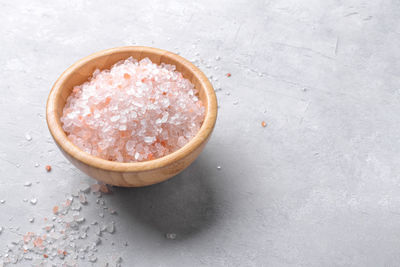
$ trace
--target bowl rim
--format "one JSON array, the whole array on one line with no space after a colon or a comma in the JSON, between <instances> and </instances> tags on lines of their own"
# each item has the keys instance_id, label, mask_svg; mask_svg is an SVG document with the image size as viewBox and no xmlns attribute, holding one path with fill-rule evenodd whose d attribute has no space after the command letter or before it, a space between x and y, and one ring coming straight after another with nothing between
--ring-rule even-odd
<instances>
[{"instance_id":1,"label":"bowl rim","mask_svg":"<svg viewBox=\"0 0 400 267\"><path fill-rule=\"evenodd\" d=\"M143 46L122 46L99 51L80 59L65 70L59 77L54 84L48 96L46 107L46 120L50 132L57 145L69 155L79 161L93 167L105 170L119 172L137 172L148 171L165 167L178 161L190 154L199 147L203 143L207 141L216 123L217 111L217 101L214 89L211 83L203 72L188 60L174 53L162 49ZM89 62L97 58L121 52L143 52L155 54L160 57L161 63L165 57L177 61L190 71L190 73L198 79L205 92L205 98L207 102L207 107L204 120L200 129L194 137L185 145L181 148L163 157L152 160L140 162L130 162L130 163L111 161L100 158L83 151L71 142L62 128L61 120L57 118L56 109L56 101L61 95L61 89L64 81L68 79L74 71Z\"/></svg>"}]
</instances>

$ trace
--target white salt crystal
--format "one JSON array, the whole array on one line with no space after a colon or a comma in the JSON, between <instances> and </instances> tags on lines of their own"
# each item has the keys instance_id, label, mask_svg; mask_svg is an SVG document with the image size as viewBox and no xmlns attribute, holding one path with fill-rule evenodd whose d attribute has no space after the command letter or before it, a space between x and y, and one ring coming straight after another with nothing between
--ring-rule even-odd
<instances>
[{"instance_id":1,"label":"white salt crystal","mask_svg":"<svg viewBox=\"0 0 400 267\"><path fill-rule=\"evenodd\" d=\"M107 232L112 233L114 233L115 229L115 227L114 222L111 222L111 223L107 225Z\"/></svg>"},{"instance_id":2,"label":"white salt crystal","mask_svg":"<svg viewBox=\"0 0 400 267\"><path fill-rule=\"evenodd\" d=\"M87 200L85 195L81 194L79 194L79 199L80 203L85 204L87 203Z\"/></svg>"},{"instance_id":3,"label":"white salt crystal","mask_svg":"<svg viewBox=\"0 0 400 267\"><path fill-rule=\"evenodd\" d=\"M166 236L166 238L172 240L176 239L176 234L174 233L167 233Z\"/></svg>"},{"instance_id":4,"label":"white salt crystal","mask_svg":"<svg viewBox=\"0 0 400 267\"><path fill-rule=\"evenodd\" d=\"M79 189L81 192L88 193L90 190L90 185L86 183L84 183L80 185Z\"/></svg>"},{"instance_id":5,"label":"white salt crystal","mask_svg":"<svg viewBox=\"0 0 400 267\"><path fill-rule=\"evenodd\" d=\"M72 216L74 217L74 221L78 223L83 223L85 220L85 218L79 215L74 215L76 216Z\"/></svg>"},{"instance_id":6,"label":"white salt crystal","mask_svg":"<svg viewBox=\"0 0 400 267\"><path fill-rule=\"evenodd\" d=\"M32 205L36 205L37 201L37 199L36 198L32 198L30 201L30 202Z\"/></svg>"},{"instance_id":7,"label":"white salt crystal","mask_svg":"<svg viewBox=\"0 0 400 267\"><path fill-rule=\"evenodd\" d=\"M217 166L217 169L220 170L221 170L222 167L221 166Z\"/></svg>"},{"instance_id":8,"label":"white salt crystal","mask_svg":"<svg viewBox=\"0 0 400 267\"><path fill-rule=\"evenodd\" d=\"M220 56L216 56L215 60L218 61L222 58Z\"/></svg>"},{"instance_id":9,"label":"white salt crystal","mask_svg":"<svg viewBox=\"0 0 400 267\"><path fill-rule=\"evenodd\" d=\"M29 187L33 184L30 182L25 182L24 185L25 187Z\"/></svg>"},{"instance_id":10,"label":"white salt crystal","mask_svg":"<svg viewBox=\"0 0 400 267\"><path fill-rule=\"evenodd\" d=\"M5 203L5 200L0 200L0 203L3 204Z\"/></svg>"},{"instance_id":11,"label":"white salt crystal","mask_svg":"<svg viewBox=\"0 0 400 267\"><path fill-rule=\"evenodd\" d=\"M27 141L31 141L32 139L31 134L30 136L27 132L27 134L25 134L25 137Z\"/></svg>"},{"instance_id":12,"label":"white salt crystal","mask_svg":"<svg viewBox=\"0 0 400 267\"><path fill-rule=\"evenodd\" d=\"M112 116L110 119L111 122L115 122L119 120L118 119L121 117L118 115L114 115L116 116Z\"/></svg>"},{"instance_id":13,"label":"white salt crystal","mask_svg":"<svg viewBox=\"0 0 400 267\"><path fill-rule=\"evenodd\" d=\"M32 223L33 223L35 219L36 218L32 217L30 219L29 217L29 222Z\"/></svg>"},{"instance_id":14,"label":"white salt crystal","mask_svg":"<svg viewBox=\"0 0 400 267\"><path fill-rule=\"evenodd\" d=\"M97 261L97 257L93 256L91 256L90 258L89 256L89 261L92 262L96 262Z\"/></svg>"},{"instance_id":15,"label":"white salt crystal","mask_svg":"<svg viewBox=\"0 0 400 267\"><path fill-rule=\"evenodd\" d=\"M156 139L156 137L149 136L145 136L144 138L144 142L149 144L153 143Z\"/></svg>"}]
</instances>

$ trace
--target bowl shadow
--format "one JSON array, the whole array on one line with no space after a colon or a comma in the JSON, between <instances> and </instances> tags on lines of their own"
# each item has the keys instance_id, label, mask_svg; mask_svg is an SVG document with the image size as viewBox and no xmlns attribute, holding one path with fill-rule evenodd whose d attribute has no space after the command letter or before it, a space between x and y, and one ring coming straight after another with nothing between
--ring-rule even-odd
<instances>
[{"instance_id":1,"label":"bowl shadow","mask_svg":"<svg viewBox=\"0 0 400 267\"><path fill-rule=\"evenodd\" d=\"M180 174L162 183L146 187L132 188L115 187L114 195L118 195L118 199L113 198L114 205L118 207L119 211L128 215L129 220L133 220L145 225L146 227L159 232L164 235L167 233L175 233L178 239L184 239L192 237L196 234L209 228L217 221L218 217L216 206L215 193L212 184L213 173L210 168L213 164L208 164L207 160L205 156L200 156L196 161Z\"/></svg>"}]
</instances>

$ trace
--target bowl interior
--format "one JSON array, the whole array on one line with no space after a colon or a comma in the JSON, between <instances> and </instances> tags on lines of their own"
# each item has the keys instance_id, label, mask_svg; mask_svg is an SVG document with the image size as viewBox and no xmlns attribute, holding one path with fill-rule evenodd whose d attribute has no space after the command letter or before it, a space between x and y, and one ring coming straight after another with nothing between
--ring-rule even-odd
<instances>
[{"instance_id":1,"label":"bowl interior","mask_svg":"<svg viewBox=\"0 0 400 267\"><path fill-rule=\"evenodd\" d=\"M103 167L107 169L116 169L115 165L129 165L132 167L143 165L152 162L153 167L161 167L181 157L190 152L190 146L194 146L198 145L207 139L215 124L217 107L215 94L211 84L203 73L191 63L185 59L173 53L160 49L145 47L119 47L98 52L82 59L67 69L56 82L50 94L47 105L47 119L50 131L55 140L62 149L69 154L74 154L78 148L70 142L62 128L62 124L60 120L67 98L71 93L74 86L82 84L88 80L96 69L102 70L111 68L112 65L119 61L132 57L138 60L148 57L152 62L157 64L164 63L175 65L177 71L181 72L185 78L192 82L199 93L199 97L205 106L205 119L199 133L187 144L180 149L164 157L150 161L127 163L115 162L104 160L88 154L82 151L72 156L76 157L88 164L94 166L98 163L103 163ZM146 169L151 169L148 165Z\"/></svg>"}]
</instances>

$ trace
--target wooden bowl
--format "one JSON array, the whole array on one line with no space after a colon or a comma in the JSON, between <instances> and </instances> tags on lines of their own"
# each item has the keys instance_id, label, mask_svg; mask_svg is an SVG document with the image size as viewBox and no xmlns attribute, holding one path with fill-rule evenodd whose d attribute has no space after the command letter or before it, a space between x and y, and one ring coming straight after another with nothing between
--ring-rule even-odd
<instances>
[{"instance_id":1,"label":"wooden bowl","mask_svg":"<svg viewBox=\"0 0 400 267\"><path fill-rule=\"evenodd\" d=\"M92 177L105 183L118 186L131 187L145 186L161 182L176 175L190 165L199 155L210 137L216 121L217 113L217 102L213 87L203 72L187 60L171 52L155 48L130 46L113 48L95 53L80 60L64 71L53 86L47 101L46 117L49 130L59 148L69 161L82 171ZM71 142L64 131L60 120L66 101L74 86L79 85L88 80L96 69L109 69L113 64L131 56L138 60L147 57L157 64L164 63L176 65L176 70L182 73L184 77L191 81L199 91L199 96L206 108L204 121L197 135L182 148L164 157L149 161L129 163L124 163L105 160L91 155L83 151Z\"/></svg>"}]
</instances>

